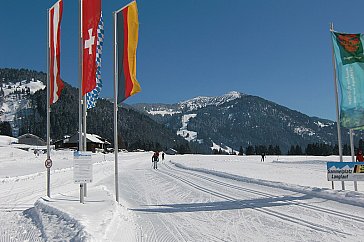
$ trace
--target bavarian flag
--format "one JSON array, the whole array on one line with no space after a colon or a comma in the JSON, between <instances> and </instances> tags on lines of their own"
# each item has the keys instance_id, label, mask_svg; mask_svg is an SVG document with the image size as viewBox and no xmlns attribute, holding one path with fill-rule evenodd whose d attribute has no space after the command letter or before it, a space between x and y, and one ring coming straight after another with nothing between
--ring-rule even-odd
<instances>
[{"instance_id":1,"label":"bavarian flag","mask_svg":"<svg viewBox=\"0 0 364 242\"><path fill-rule=\"evenodd\" d=\"M336 73L340 91L340 122L343 127L353 129L364 126L364 53L363 48L364 38L363 34L352 34L332 32L332 37L334 53L336 65Z\"/></svg>"},{"instance_id":2,"label":"bavarian flag","mask_svg":"<svg viewBox=\"0 0 364 242\"><path fill-rule=\"evenodd\" d=\"M115 50L116 66L117 75L116 73L117 100L117 104L123 101L129 97L141 91L140 86L136 78L136 54L138 39L138 14L137 5L135 1L132 2L115 13L114 17L115 25L115 34L116 48Z\"/></svg>"}]
</instances>

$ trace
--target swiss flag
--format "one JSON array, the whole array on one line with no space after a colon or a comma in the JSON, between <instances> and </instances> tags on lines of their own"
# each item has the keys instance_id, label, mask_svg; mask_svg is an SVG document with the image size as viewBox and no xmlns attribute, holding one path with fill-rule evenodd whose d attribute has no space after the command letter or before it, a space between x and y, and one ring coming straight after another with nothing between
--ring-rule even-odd
<instances>
[{"instance_id":1,"label":"swiss flag","mask_svg":"<svg viewBox=\"0 0 364 242\"><path fill-rule=\"evenodd\" d=\"M96 57L97 35L97 30L101 15L101 0L82 0L82 30L83 52L82 79L82 96L89 92L93 90L96 86Z\"/></svg>"}]
</instances>

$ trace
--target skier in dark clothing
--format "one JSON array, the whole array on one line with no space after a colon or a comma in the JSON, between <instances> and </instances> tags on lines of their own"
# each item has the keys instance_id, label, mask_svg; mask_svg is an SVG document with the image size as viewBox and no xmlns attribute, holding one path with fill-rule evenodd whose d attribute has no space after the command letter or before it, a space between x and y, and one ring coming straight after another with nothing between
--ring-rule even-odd
<instances>
[{"instance_id":1,"label":"skier in dark clothing","mask_svg":"<svg viewBox=\"0 0 364 242\"><path fill-rule=\"evenodd\" d=\"M261 156L261 162L264 162L265 158L265 153L262 153Z\"/></svg>"},{"instance_id":2,"label":"skier in dark clothing","mask_svg":"<svg viewBox=\"0 0 364 242\"><path fill-rule=\"evenodd\" d=\"M158 152L154 152L153 157L152 155L153 169L159 169L157 167L157 163L159 160L159 153Z\"/></svg>"},{"instance_id":3,"label":"skier in dark clothing","mask_svg":"<svg viewBox=\"0 0 364 242\"><path fill-rule=\"evenodd\" d=\"M165 154L166 153L162 152L162 162L164 160Z\"/></svg>"}]
</instances>

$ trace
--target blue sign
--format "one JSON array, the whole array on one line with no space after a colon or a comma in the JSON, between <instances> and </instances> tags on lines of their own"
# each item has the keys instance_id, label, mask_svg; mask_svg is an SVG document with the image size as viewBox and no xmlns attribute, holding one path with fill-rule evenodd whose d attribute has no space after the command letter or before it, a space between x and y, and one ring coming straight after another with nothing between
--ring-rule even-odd
<instances>
[{"instance_id":1,"label":"blue sign","mask_svg":"<svg viewBox=\"0 0 364 242\"><path fill-rule=\"evenodd\" d=\"M364 181L364 162L327 162L327 175L328 181Z\"/></svg>"}]
</instances>

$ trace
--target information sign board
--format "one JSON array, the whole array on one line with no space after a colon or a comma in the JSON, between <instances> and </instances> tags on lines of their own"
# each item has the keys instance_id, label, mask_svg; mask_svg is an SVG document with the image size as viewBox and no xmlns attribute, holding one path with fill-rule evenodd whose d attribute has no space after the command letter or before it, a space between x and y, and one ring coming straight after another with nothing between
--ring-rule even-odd
<instances>
[{"instance_id":1,"label":"information sign board","mask_svg":"<svg viewBox=\"0 0 364 242\"><path fill-rule=\"evenodd\" d=\"M75 151L74 154L74 170L73 168L74 174L74 182L77 183L91 183L93 178L92 173L92 159L91 152L83 152Z\"/></svg>"},{"instance_id":2,"label":"information sign board","mask_svg":"<svg viewBox=\"0 0 364 242\"><path fill-rule=\"evenodd\" d=\"M328 181L364 181L364 162L328 162L327 165L327 177Z\"/></svg>"}]
</instances>

